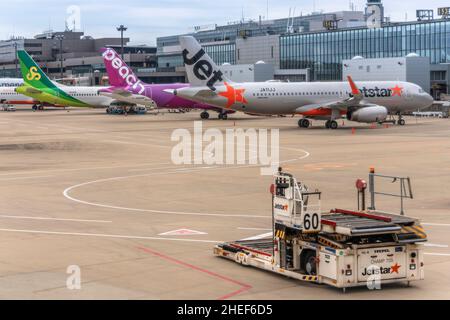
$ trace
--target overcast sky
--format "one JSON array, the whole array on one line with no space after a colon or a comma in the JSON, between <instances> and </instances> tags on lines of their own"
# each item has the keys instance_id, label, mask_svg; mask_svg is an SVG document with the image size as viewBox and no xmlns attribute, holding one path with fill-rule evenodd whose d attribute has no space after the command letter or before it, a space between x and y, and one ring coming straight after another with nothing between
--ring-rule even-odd
<instances>
[{"instance_id":1,"label":"overcast sky","mask_svg":"<svg viewBox=\"0 0 450 320\"><path fill-rule=\"evenodd\" d=\"M50 28L54 30L63 30L68 16L67 9L74 4L81 9L81 29L87 34L95 37L112 36L118 35L115 27L124 23L130 30L125 34L131 38L133 44L155 44L157 36L173 35L188 32L192 27L198 25L205 25L214 23L225 24L230 21L241 20L243 13L246 18L258 19L259 15L266 16L267 0L232 0L220 1L180 0L73 0L69 1L63 0L14 0L8 1L2 0L0 8L0 39L9 39L12 35L30 37ZM328 12L349 9L349 0L269 0L269 18L281 18L289 16L289 9L295 7L297 13L310 14L314 9ZM425 5L423 0L409 0L406 6L405 1L395 0L384 0L387 15L396 21L404 21L407 13L409 20L415 20L415 10L426 8L434 9L449 5L448 0L428 0ZM363 10L366 0L352 0L358 10Z\"/></svg>"}]
</instances>

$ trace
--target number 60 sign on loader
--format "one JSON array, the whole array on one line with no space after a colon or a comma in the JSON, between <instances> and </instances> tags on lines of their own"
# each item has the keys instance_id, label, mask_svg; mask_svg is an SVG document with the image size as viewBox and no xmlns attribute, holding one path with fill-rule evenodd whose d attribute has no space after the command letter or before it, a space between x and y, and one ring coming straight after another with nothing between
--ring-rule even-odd
<instances>
[{"instance_id":1,"label":"number 60 sign on loader","mask_svg":"<svg viewBox=\"0 0 450 320\"><path fill-rule=\"evenodd\" d=\"M337 209L325 214L321 214L321 191L310 192L306 186L296 180L292 175L285 173L281 170L275 177L271 190L273 198L273 236L267 239L235 241L218 245L214 248L215 255L229 259L241 264L277 273L297 280L330 285L344 290L349 287L366 286L370 288L377 288L383 284L397 282L409 282L424 279L424 267L422 246L418 243L427 242L427 237L418 220L399 215L370 211L361 212Z\"/></svg>"}]
</instances>

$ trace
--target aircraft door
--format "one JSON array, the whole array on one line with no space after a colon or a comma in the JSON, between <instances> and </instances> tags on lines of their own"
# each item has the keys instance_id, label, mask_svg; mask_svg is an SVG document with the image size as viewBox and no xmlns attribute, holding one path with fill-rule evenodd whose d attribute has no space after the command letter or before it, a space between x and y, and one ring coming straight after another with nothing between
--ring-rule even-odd
<instances>
[{"instance_id":1,"label":"aircraft door","mask_svg":"<svg viewBox=\"0 0 450 320\"><path fill-rule=\"evenodd\" d=\"M406 87L404 93L407 100L411 100L413 97L413 93L412 95L411 89L407 88Z\"/></svg>"}]
</instances>

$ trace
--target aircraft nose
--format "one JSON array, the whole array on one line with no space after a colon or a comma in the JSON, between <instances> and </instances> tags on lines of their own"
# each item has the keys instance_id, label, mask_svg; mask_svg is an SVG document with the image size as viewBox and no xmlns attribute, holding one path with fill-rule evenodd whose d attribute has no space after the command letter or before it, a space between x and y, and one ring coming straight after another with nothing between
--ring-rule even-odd
<instances>
[{"instance_id":1,"label":"aircraft nose","mask_svg":"<svg viewBox=\"0 0 450 320\"><path fill-rule=\"evenodd\" d=\"M431 95L427 94L426 94L424 98L424 102L428 108L430 106L434 103L434 99Z\"/></svg>"}]
</instances>

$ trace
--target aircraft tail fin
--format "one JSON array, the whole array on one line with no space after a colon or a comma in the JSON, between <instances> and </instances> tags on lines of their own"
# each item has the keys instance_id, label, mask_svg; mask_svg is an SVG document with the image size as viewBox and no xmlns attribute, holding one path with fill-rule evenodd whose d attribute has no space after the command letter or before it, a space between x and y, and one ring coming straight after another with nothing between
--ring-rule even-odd
<instances>
[{"instance_id":1,"label":"aircraft tail fin","mask_svg":"<svg viewBox=\"0 0 450 320\"><path fill-rule=\"evenodd\" d=\"M125 87L132 86L139 81L138 77L136 75L130 67L123 61L118 53L114 49L110 48L102 48L101 50L103 57L104 63L108 74L109 80L110 85L116 87Z\"/></svg>"},{"instance_id":2,"label":"aircraft tail fin","mask_svg":"<svg viewBox=\"0 0 450 320\"><path fill-rule=\"evenodd\" d=\"M189 81L192 86L208 86L212 91L216 91L216 85L220 85L226 82L231 83L231 81L227 80L221 70L205 51L194 37L190 36L182 36L180 39L180 43L185 66Z\"/></svg>"},{"instance_id":3,"label":"aircraft tail fin","mask_svg":"<svg viewBox=\"0 0 450 320\"><path fill-rule=\"evenodd\" d=\"M35 88L52 88L56 86L47 76L33 59L27 52L23 50L18 50L18 57L20 64L22 75L25 83Z\"/></svg>"}]
</instances>

